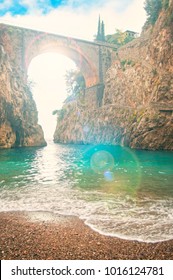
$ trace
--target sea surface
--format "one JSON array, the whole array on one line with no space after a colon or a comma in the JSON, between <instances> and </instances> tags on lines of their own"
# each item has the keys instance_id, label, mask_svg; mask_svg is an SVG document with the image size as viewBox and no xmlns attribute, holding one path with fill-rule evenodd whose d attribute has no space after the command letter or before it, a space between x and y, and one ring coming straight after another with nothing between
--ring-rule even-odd
<instances>
[{"instance_id":1,"label":"sea surface","mask_svg":"<svg viewBox=\"0 0 173 280\"><path fill-rule=\"evenodd\" d=\"M0 150L0 211L36 211L41 213L73 215L77 216L93 229L103 234L133 240L152 242L168 240L173 238L173 152L159 151L146 151L134 150L117 146L104 146L100 145L96 146L84 145L62 145L49 142L48 146L43 148L23 148Z\"/></svg>"}]
</instances>

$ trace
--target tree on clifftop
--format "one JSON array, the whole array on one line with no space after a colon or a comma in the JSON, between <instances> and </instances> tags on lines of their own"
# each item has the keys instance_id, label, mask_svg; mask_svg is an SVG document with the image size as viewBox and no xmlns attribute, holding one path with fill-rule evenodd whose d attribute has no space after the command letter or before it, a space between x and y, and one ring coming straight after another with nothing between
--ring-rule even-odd
<instances>
[{"instance_id":1,"label":"tree on clifftop","mask_svg":"<svg viewBox=\"0 0 173 280\"><path fill-rule=\"evenodd\" d=\"M146 0L144 6L144 8L146 12L148 17L147 20L148 23L153 24L155 23L157 19L162 8L162 2L164 1L160 0Z\"/></svg>"}]
</instances>

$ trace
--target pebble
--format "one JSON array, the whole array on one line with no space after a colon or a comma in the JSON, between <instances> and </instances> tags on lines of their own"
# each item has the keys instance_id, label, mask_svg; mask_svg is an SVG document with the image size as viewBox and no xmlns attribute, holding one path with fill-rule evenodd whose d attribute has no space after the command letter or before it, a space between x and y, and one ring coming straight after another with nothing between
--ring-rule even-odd
<instances>
[{"instance_id":1,"label":"pebble","mask_svg":"<svg viewBox=\"0 0 173 280\"><path fill-rule=\"evenodd\" d=\"M57 260L55 259L64 260L75 260L81 259L86 260L105 260L122 259L126 260L135 259L151 259L155 260L162 259L173 260L173 240L157 243L149 243L125 240L102 235L94 231L87 226L79 219L75 217L62 217L54 223L47 222L43 223L30 220L25 213L10 212L6 213L0 213L0 258L8 260L22 259L25 260L34 259Z\"/></svg>"}]
</instances>

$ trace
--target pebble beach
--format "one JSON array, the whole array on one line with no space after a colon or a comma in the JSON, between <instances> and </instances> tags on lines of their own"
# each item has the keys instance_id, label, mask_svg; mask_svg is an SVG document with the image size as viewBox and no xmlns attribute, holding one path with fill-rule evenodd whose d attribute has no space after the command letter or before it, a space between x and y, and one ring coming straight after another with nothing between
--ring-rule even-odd
<instances>
[{"instance_id":1,"label":"pebble beach","mask_svg":"<svg viewBox=\"0 0 173 280\"><path fill-rule=\"evenodd\" d=\"M76 217L70 216L54 216L49 213L23 212L0 212L0 259L3 260L135 260L173 260L173 240L154 243L149 243L125 240L113 237L102 235L85 225L84 222Z\"/></svg>"}]
</instances>

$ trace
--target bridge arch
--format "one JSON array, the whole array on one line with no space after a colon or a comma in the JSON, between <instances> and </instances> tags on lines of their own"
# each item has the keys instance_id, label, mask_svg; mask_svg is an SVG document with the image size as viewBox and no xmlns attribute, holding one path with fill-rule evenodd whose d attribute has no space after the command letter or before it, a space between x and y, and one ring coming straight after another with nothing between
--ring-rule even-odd
<instances>
[{"instance_id":1,"label":"bridge arch","mask_svg":"<svg viewBox=\"0 0 173 280\"><path fill-rule=\"evenodd\" d=\"M105 81L107 71L116 57L116 52L117 46L105 43L106 42L93 42L84 40L41 31L35 30L4 24L0 24L1 38L6 48L5 52L6 51L13 61L17 68L21 69L23 73L23 77L26 81L27 75L27 71L30 63L33 58L44 53L49 52L55 52L63 54L69 58L74 61L77 66L81 71L85 79L86 88L89 89L94 86L99 87L101 83L103 86Z\"/></svg>"},{"instance_id":2,"label":"bridge arch","mask_svg":"<svg viewBox=\"0 0 173 280\"><path fill-rule=\"evenodd\" d=\"M93 61L91 61L83 51L77 42L73 39L65 37L59 38L61 39L54 38L50 38L50 35L47 35L47 33L42 33L37 36L31 37L30 39L29 35L27 39L25 42L24 61L24 65L25 71L27 74L28 68L32 60L33 59L37 56L46 53L58 53L63 55L69 58L73 61L74 61L77 66L80 70L84 77L85 81L86 87L90 87L99 83L99 78L97 69Z\"/></svg>"}]
</instances>

